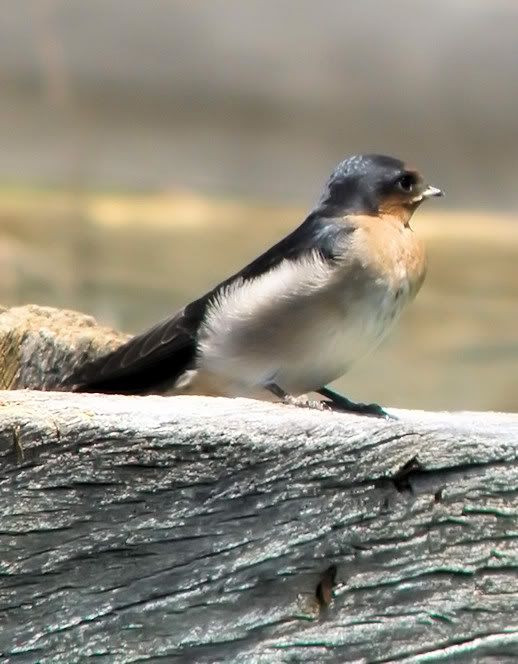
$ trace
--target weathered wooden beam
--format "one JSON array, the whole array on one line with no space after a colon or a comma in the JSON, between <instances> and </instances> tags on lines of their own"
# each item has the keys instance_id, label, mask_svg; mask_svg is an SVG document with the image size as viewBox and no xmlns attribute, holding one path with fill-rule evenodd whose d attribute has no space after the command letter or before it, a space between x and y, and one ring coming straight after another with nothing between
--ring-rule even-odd
<instances>
[{"instance_id":1,"label":"weathered wooden beam","mask_svg":"<svg viewBox=\"0 0 518 664\"><path fill-rule=\"evenodd\" d=\"M251 401L185 397L126 397L23 391L0 392L0 653L12 662L79 662L91 656L105 662L159 661L202 662L512 662L518 655L518 418L517 414L397 412L399 420L389 421Z\"/></svg>"},{"instance_id":2,"label":"weathered wooden beam","mask_svg":"<svg viewBox=\"0 0 518 664\"><path fill-rule=\"evenodd\" d=\"M74 311L34 305L27 305L19 307L7 308L0 307L0 389L31 389L50 390L58 388L64 376L68 374L79 364L93 359L115 348L128 338L127 335L99 325L93 317Z\"/></svg>"}]
</instances>

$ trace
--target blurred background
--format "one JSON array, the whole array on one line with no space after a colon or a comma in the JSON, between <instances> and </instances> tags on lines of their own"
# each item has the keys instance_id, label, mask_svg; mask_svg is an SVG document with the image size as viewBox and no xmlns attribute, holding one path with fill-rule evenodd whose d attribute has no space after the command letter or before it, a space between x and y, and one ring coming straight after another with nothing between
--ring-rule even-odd
<instances>
[{"instance_id":1,"label":"blurred background","mask_svg":"<svg viewBox=\"0 0 518 664\"><path fill-rule=\"evenodd\" d=\"M429 274L421 293L386 343L337 384L350 397L404 407L518 410L518 4L513 0L348 0L246 0L213 0L209 3L150 0L26 0L22 3L0 0L0 305L34 303L80 309L117 328L138 332L212 286L301 222L335 163L350 153L373 151L393 154L411 162L448 195L419 212L413 226L429 247Z\"/></svg>"}]
</instances>

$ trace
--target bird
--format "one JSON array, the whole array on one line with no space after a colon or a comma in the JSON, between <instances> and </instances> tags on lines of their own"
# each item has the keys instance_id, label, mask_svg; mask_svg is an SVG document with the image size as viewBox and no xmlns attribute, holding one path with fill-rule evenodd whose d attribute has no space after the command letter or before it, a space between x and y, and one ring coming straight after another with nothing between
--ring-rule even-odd
<instances>
[{"instance_id":1,"label":"bird","mask_svg":"<svg viewBox=\"0 0 518 664\"><path fill-rule=\"evenodd\" d=\"M441 190L426 183L419 171L397 158L379 154L357 154L340 161L328 179L316 204L298 227L250 263L183 308L104 356L77 367L64 381L64 388L78 392L179 395L191 394L268 399L303 406L356 412L368 415L388 416L378 404L356 403L326 386L349 370L352 364L375 348L394 325L405 305L415 298L426 275L426 250L410 224L414 211L427 199L444 195Z\"/></svg>"}]
</instances>

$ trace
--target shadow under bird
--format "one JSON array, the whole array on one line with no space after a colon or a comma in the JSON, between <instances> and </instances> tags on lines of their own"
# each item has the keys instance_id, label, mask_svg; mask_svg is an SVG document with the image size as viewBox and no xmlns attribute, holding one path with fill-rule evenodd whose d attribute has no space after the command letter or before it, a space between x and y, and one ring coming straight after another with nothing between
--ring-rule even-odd
<instances>
[{"instance_id":1,"label":"shadow under bird","mask_svg":"<svg viewBox=\"0 0 518 664\"><path fill-rule=\"evenodd\" d=\"M404 306L415 297L424 280L426 269L425 248L409 224L414 211L427 198L443 195L440 189L427 185L420 174L396 158L374 154L350 156L338 165L326 183L318 203L298 228L235 274L170 317L105 356L78 368L65 382L65 387L78 391L130 394L192 394L270 398L322 408L322 403L338 409L380 415L386 414L377 404L356 404L325 386L346 372L354 362L378 345L399 316ZM309 401L305 395L317 392L325 401Z\"/></svg>"}]
</instances>

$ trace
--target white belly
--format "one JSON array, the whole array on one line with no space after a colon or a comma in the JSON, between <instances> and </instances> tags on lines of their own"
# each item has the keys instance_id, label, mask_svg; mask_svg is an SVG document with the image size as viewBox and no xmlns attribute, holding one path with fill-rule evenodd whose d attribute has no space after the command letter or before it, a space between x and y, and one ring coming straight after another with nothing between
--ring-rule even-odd
<instances>
[{"instance_id":1,"label":"white belly","mask_svg":"<svg viewBox=\"0 0 518 664\"><path fill-rule=\"evenodd\" d=\"M392 286L378 281L371 283L360 298L355 296L348 281L329 290L330 265L314 260L310 266L285 262L277 268L274 275L235 285L222 295L209 312L200 340L199 366L214 375L219 375L239 393L272 382L291 394L299 394L318 389L345 373L353 362L377 346L398 316L408 297L408 288L404 288L398 297Z\"/></svg>"},{"instance_id":2,"label":"white belly","mask_svg":"<svg viewBox=\"0 0 518 664\"><path fill-rule=\"evenodd\" d=\"M284 390L293 394L316 390L346 373L353 363L373 350L385 337L401 312L403 297L396 300L393 292L373 293L372 297L352 307L342 316L315 317L308 325L308 333L300 346L294 342L295 354L286 356L289 361L280 364L277 381Z\"/></svg>"}]
</instances>

